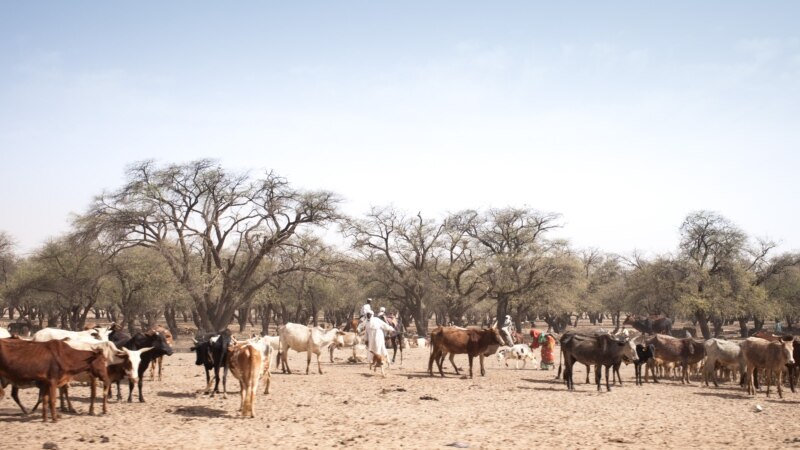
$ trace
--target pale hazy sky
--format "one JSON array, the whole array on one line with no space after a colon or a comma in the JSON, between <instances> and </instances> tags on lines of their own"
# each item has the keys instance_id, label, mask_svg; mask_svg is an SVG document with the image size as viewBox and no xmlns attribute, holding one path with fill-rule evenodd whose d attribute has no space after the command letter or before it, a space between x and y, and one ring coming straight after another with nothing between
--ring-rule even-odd
<instances>
[{"instance_id":1,"label":"pale hazy sky","mask_svg":"<svg viewBox=\"0 0 800 450\"><path fill-rule=\"evenodd\" d=\"M577 247L594 247L613 252L665 252L675 250L681 221L691 210L716 210L753 236L766 236L782 242L781 250L800 250L798 195L800 191L800 1L546 2L405 1L401 2L23 2L1 1L0 20L0 228L15 237L24 252L67 230L70 213L83 211L95 194L121 186L125 165L148 157L174 163L213 156L229 169L273 169L298 187L333 189L346 199L345 212L362 215L372 205L389 205L431 217L466 208L525 206L563 214L563 235Z\"/></svg>"}]
</instances>

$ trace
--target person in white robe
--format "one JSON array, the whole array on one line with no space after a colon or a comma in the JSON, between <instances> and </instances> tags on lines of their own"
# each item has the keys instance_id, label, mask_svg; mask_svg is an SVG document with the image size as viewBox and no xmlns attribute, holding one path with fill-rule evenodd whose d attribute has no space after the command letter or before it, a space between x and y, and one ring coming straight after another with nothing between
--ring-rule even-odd
<instances>
[{"instance_id":1,"label":"person in white robe","mask_svg":"<svg viewBox=\"0 0 800 450\"><path fill-rule=\"evenodd\" d=\"M385 332L394 332L394 328L382 320L368 313L368 318L366 322L366 334L368 342L368 362L371 363L373 359L372 351L376 354L383 355L388 359L388 351L385 345Z\"/></svg>"}]
</instances>

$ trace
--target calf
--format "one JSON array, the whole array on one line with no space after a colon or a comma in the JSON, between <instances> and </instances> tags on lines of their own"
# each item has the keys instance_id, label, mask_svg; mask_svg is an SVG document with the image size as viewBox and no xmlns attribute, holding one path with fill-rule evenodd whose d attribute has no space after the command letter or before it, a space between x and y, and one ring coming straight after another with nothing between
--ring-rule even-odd
<instances>
[{"instance_id":1,"label":"calf","mask_svg":"<svg viewBox=\"0 0 800 450\"><path fill-rule=\"evenodd\" d=\"M756 369L765 369L767 381L767 396L769 396L772 373L777 372L777 388L779 397L782 398L782 375L784 366L788 364L792 366L795 362L793 354L793 336L786 336L777 341L771 342L761 338L752 337L747 339L741 343L741 349L747 368L748 390L748 394L755 395L755 389L753 380Z\"/></svg>"},{"instance_id":2,"label":"calf","mask_svg":"<svg viewBox=\"0 0 800 450\"><path fill-rule=\"evenodd\" d=\"M500 347L497 351L497 357L498 361L504 361L507 368L508 366L508 360L511 359L515 360L515 368L519 370L519 361L523 361L523 370L528 360L534 361L534 357L528 345L522 344L516 344L512 347Z\"/></svg>"},{"instance_id":3,"label":"calf","mask_svg":"<svg viewBox=\"0 0 800 450\"><path fill-rule=\"evenodd\" d=\"M638 360L634 362L635 375L636 379L636 385L643 385L642 378L642 366L645 365L645 369L644 382L647 382L647 372L648 366L652 371L653 367L647 363L654 358L655 352L655 347L652 345L637 344L636 347L636 352ZM653 376L654 382L657 382L654 371Z\"/></svg>"},{"instance_id":4,"label":"calf","mask_svg":"<svg viewBox=\"0 0 800 450\"><path fill-rule=\"evenodd\" d=\"M88 351L76 350L59 340L53 340L45 342L32 342L15 339L1 339L0 344L0 376L15 384L21 384L36 382L40 389L40 395L46 404L42 409L43 421L47 420L47 406L49 406L52 422L57 420L55 401L57 387L65 384L73 377L82 372L88 371L95 377L101 378L105 385L109 384L105 358L100 351ZM93 382L91 399L92 411L95 394L95 385ZM103 413L107 412L107 398L103 395Z\"/></svg>"},{"instance_id":5,"label":"calf","mask_svg":"<svg viewBox=\"0 0 800 450\"><path fill-rule=\"evenodd\" d=\"M470 378L473 378L473 358L479 356L481 376L485 376L484 360L485 354L491 345L504 345L503 339L496 328L482 329L451 327L439 327L431 332L431 352L429 360L429 374L433 377L432 365L436 360L441 375L443 378L442 362L445 354L460 354L464 353L468 355L470 370Z\"/></svg>"}]
</instances>

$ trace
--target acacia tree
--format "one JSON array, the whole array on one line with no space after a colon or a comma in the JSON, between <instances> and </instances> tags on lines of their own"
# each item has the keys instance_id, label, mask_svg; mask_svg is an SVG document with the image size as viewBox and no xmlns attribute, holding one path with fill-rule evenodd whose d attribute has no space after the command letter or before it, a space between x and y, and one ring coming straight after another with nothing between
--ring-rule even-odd
<instances>
[{"instance_id":1,"label":"acacia tree","mask_svg":"<svg viewBox=\"0 0 800 450\"><path fill-rule=\"evenodd\" d=\"M485 290L481 289L480 266L480 261L476 254L476 242L468 236L464 221L469 219L469 216L454 214L447 218L439 244L438 251L433 253L433 271L435 275L437 295L436 303L438 308L437 317L442 324L448 319L456 325L460 326L464 325L463 319L467 312L485 297Z\"/></svg>"},{"instance_id":2,"label":"acacia tree","mask_svg":"<svg viewBox=\"0 0 800 450\"><path fill-rule=\"evenodd\" d=\"M264 260L289 243L295 233L313 225L325 225L337 219L338 196L326 191L305 191L292 188L286 180L269 171L259 178L227 171L211 160L200 160L185 164L176 164L159 167L151 160L132 165L127 172L128 181L120 190L97 197L89 210L77 223L89 237L98 236L115 249L137 246L153 249L163 257L173 274L192 299L201 326L208 330L221 330L230 323L238 308L248 303L252 297L270 281L272 273L259 271Z\"/></svg>"},{"instance_id":3,"label":"acacia tree","mask_svg":"<svg viewBox=\"0 0 800 450\"><path fill-rule=\"evenodd\" d=\"M429 295L431 291L431 269L433 254L443 231L443 225L423 218L421 214L411 217L407 217L391 208L377 208L373 207L365 220L351 220L345 230L346 235L353 238L353 247L373 263L369 281L380 285L382 293L394 305L399 309L408 311L414 319L418 334L423 335L427 334L427 324L429 304Z\"/></svg>"},{"instance_id":4,"label":"acacia tree","mask_svg":"<svg viewBox=\"0 0 800 450\"><path fill-rule=\"evenodd\" d=\"M560 243L545 239L545 233L560 226L557 222L558 214L543 213L527 208L510 208L491 209L482 214L475 211L463 211L465 230L469 236L477 241L485 262L485 268L481 274L482 281L485 287L485 295L496 302L496 317L500 324L509 310L509 305L512 299L529 297L546 283L562 267L552 253L560 248Z\"/></svg>"},{"instance_id":5,"label":"acacia tree","mask_svg":"<svg viewBox=\"0 0 800 450\"><path fill-rule=\"evenodd\" d=\"M28 319L45 312L48 317L48 326L54 326L58 323L62 328L74 330L82 329L86 322L89 313L107 293L109 269L103 256L90 246L70 238L66 237L46 244L33 255L15 277L13 289L17 298L21 299L32 295L34 302L27 306Z\"/></svg>"},{"instance_id":6,"label":"acacia tree","mask_svg":"<svg viewBox=\"0 0 800 450\"><path fill-rule=\"evenodd\" d=\"M704 338L710 339L709 320L732 308L726 302L731 299L731 281L737 272L735 267L742 262L746 249L747 237L743 231L721 215L707 211L700 211L689 214L681 226L680 253L689 264L691 281L695 289L683 298L683 302L687 311L693 315L699 324Z\"/></svg>"},{"instance_id":7,"label":"acacia tree","mask_svg":"<svg viewBox=\"0 0 800 450\"><path fill-rule=\"evenodd\" d=\"M124 250L115 254L109 259L110 275L110 295L109 316L122 327L127 327L132 334L135 330L137 317L141 320L141 329L149 329L156 325L156 321L163 312L167 325L175 336L179 335L174 311L188 306L185 292L172 275L163 259L156 253L144 248L139 247Z\"/></svg>"},{"instance_id":8,"label":"acacia tree","mask_svg":"<svg viewBox=\"0 0 800 450\"><path fill-rule=\"evenodd\" d=\"M9 283L18 261L14 251L14 242L10 235L0 230L0 318L4 315L6 307L9 312L9 319L14 319L14 309L6 295L10 287Z\"/></svg>"}]
</instances>

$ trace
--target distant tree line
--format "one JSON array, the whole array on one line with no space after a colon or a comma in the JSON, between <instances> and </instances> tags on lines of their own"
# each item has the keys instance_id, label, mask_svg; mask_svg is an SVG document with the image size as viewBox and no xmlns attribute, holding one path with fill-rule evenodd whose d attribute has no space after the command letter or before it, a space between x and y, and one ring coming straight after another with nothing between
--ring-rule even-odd
<instances>
[{"instance_id":1,"label":"distant tree line","mask_svg":"<svg viewBox=\"0 0 800 450\"><path fill-rule=\"evenodd\" d=\"M724 324L738 323L743 337L769 320L781 320L791 329L800 319L800 253L774 255L775 243L752 238L725 217L710 211L691 212L683 221L675 253L652 256L609 254L597 249L575 249L566 241L552 238L551 231L560 227L560 215L522 207L459 211L439 218L406 213L390 206L374 207L363 217L347 217L340 212L340 199L334 192L301 190L270 171L259 176L230 172L211 160L160 166L149 160L129 166L125 184L116 191L98 195L85 213L75 219L70 232L46 243L24 258L15 253L13 237L0 231L0 316L44 326L79 329L96 317L114 321L133 331L163 321L177 334L183 321L208 332L236 324L243 330L248 324L266 333L271 325L288 322L343 324L369 296L426 334L430 318L440 324L487 325L510 314L520 329L525 321L542 321L558 332L582 315L599 324L606 319L617 329L627 313L686 318L699 326L705 338L720 334ZM338 232L346 245L333 246L324 237Z\"/></svg>"}]
</instances>

